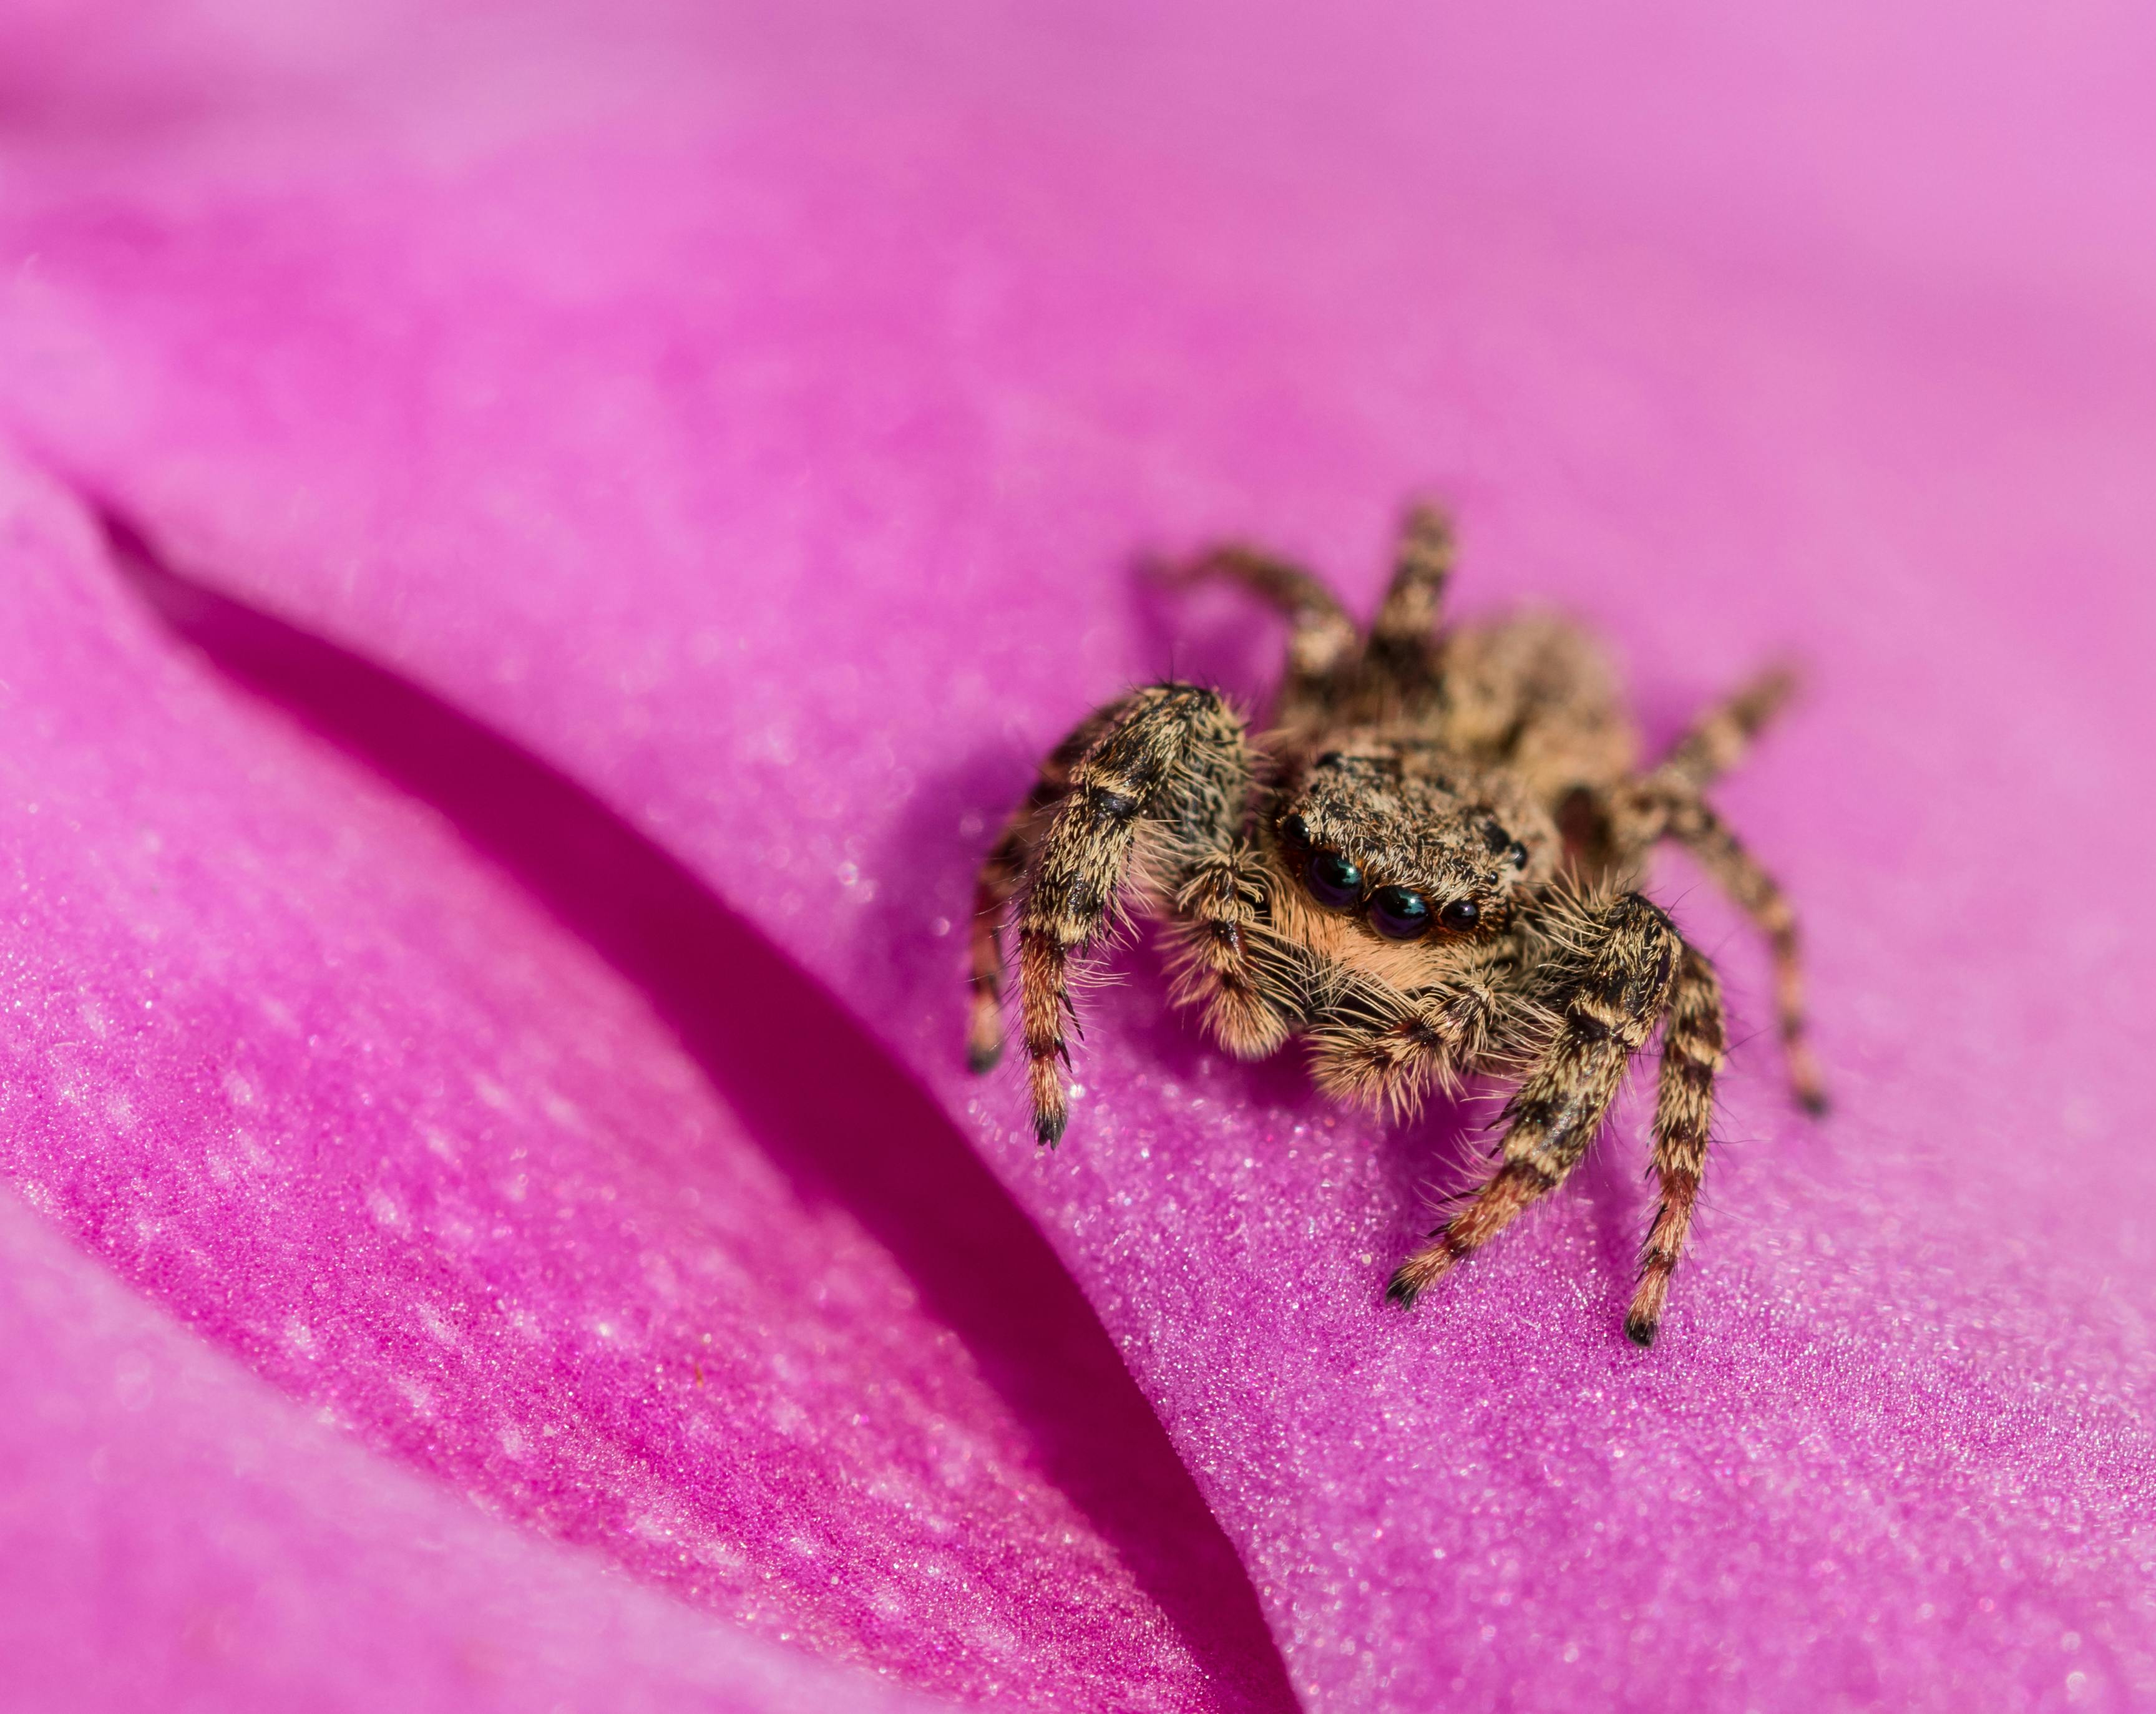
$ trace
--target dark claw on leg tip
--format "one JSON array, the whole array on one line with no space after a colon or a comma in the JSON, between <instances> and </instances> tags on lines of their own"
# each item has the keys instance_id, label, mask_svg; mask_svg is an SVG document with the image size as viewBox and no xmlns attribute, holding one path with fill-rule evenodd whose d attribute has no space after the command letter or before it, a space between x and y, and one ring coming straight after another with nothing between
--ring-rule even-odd
<instances>
[{"instance_id":1,"label":"dark claw on leg tip","mask_svg":"<svg viewBox=\"0 0 2156 1714\"><path fill-rule=\"evenodd\" d=\"M1058 1143L1066 1127L1067 1118L1064 1116L1042 1115L1036 1117L1035 1126L1037 1141L1041 1146L1052 1148Z\"/></svg>"},{"instance_id":2,"label":"dark claw on leg tip","mask_svg":"<svg viewBox=\"0 0 2156 1714\"><path fill-rule=\"evenodd\" d=\"M1652 1347L1658 1329L1658 1323L1629 1316L1625 1322L1625 1332L1631 1342L1643 1349Z\"/></svg>"},{"instance_id":3,"label":"dark claw on leg tip","mask_svg":"<svg viewBox=\"0 0 2156 1714\"><path fill-rule=\"evenodd\" d=\"M976 1075L983 1074L993 1069L1000 1060L1002 1049L1000 1044L989 1048L971 1048L968 1051L968 1064L970 1070Z\"/></svg>"}]
</instances>

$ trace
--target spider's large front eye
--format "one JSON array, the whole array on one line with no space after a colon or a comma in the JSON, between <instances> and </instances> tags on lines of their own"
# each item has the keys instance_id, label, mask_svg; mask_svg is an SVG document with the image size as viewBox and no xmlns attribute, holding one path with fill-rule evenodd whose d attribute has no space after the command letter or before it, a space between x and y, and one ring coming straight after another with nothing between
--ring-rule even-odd
<instances>
[{"instance_id":1,"label":"spider's large front eye","mask_svg":"<svg viewBox=\"0 0 2156 1714\"><path fill-rule=\"evenodd\" d=\"M1390 886L1379 889L1372 896L1369 912L1370 923L1383 936L1399 941L1419 937L1428 931L1433 917L1429 903L1420 894L1403 887Z\"/></svg>"},{"instance_id":2,"label":"spider's large front eye","mask_svg":"<svg viewBox=\"0 0 2156 1714\"><path fill-rule=\"evenodd\" d=\"M1312 854L1306 869L1307 883L1313 895L1324 904L1340 909L1351 906L1359 899L1363 877L1359 868L1337 852L1321 849Z\"/></svg>"},{"instance_id":3,"label":"spider's large front eye","mask_svg":"<svg viewBox=\"0 0 2156 1714\"><path fill-rule=\"evenodd\" d=\"M1478 906L1471 901L1461 900L1449 903L1440 914L1439 919L1445 928L1458 932L1471 930L1477 924L1480 916Z\"/></svg>"}]
</instances>

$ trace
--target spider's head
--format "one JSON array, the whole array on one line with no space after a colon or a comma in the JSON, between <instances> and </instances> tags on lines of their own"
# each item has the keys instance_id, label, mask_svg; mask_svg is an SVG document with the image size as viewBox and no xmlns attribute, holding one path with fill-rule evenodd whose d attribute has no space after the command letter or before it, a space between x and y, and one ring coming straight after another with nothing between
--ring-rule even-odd
<instances>
[{"instance_id":1,"label":"spider's head","mask_svg":"<svg viewBox=\"0 0 2156 1714\"><path fill-rule=\"evenodd\" d=\"M1518 892L1551 878L1562 844L1548 814L1510 781L1476 774L1447 753L1375 742L1321 753L1281 793L1274 824L1278 863L1292 891L1293 906L1281 914L1351 962L1409 945L1429 950L1487 937L1509 921Z\"/></svg>"}]
</instances>

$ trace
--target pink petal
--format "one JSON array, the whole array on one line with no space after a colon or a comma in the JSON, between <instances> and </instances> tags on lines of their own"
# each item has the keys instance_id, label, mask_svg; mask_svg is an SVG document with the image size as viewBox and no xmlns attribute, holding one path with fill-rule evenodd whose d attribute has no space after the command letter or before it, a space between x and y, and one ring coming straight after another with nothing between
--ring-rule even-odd
<instances>
[{"instance_id":1,"label":"pink petal","mask_svg":"<svg viewBox=\"0 0 2156 1714\"><path fill-rule=\"evenodd\" d=\"M131 568L188 629L275 690L280 634L131 566L72 499L10 470L0 500L12 588L0 629L9 744L0 767L14 822L3 1096L8 1174L25 1200L167 1313L151 1311L11 1213L0 1291L14 1387L8 1683L95 1686L111 1706L245 1694L375 1701L380 1657L415 1706L554 1706L572 1691L663 1705L722 1689L742 1707L911 1705L857 1670L971 1700L1061 1698L1147 1707L1280 1706L1277 1673L1239 1568L1070 1281L935 1109L877 1057L834 1090L819 1055L865 1052L839 1011L677 868L571 786L408 691L316 650L295 658L318 712L363 707L376 752L410 784L459 791L465 830L511 858L572 921L562 923L429 811L254 701L176 643L116 573ZM358 1458L323 1426L341 1427L434 1483ZM604 1578L610 1567L678 1598L656 1600ZM98 1337L80 1349L66 1336L78 1303ZM858 1670L834 1676L779 1644Z\"/></svg>"},{"instance_id":2,"label":"pink petal","mask_svg":"<svg viewBox=\"0 0 2156 1714\"><path fill-rule=\"evenodd\" d=\"M0 1439L8 1476L6 1601L0 1604L0 1653L9 1702L37 1708L552 1709L567 1698L613 1708L921 1709L936 1705L741 1633L475 1511L463 1498L352 1445L343 1433L275 1393L121 1285L11 1199L0 1205L0 1333L12 1368Z\"/></svg>"},{"instance_id":3,"label":"pink petal","mask_svg":"<svg viewBox=\"0 0 2156 1714\"><path fill-rule=\"evenodd\" d=\"M1298 1689L1313 1706L2126 1706L2152 1693L2149 1153L2137 1129L2152 912L2118 873L2148 841L2142 698L2151 608L2147 247L2119 234L2149 164L2146 121L2113 70L2147 50L2130 33L2041 42L1979 20L1935 87L1915 74L1946 33L1878 45L1851 13L1777 43L1703 19L1614 40L1592 25L1439 40L1390 27L1313 46L1278 18L1130 40L1103 8L1052 45L994 24L886 78L825 44L732 23L639 59L672 25L628 31L627 109L585 53L563 51L488 135L467 83L436 111L363 55L340 99L379 108L331 150L312 110L185 127L156 170L42 138L17 216L8 396L25 444L128 511L192 572L409 675L583 783L821 978L967 1129L1078 1280L1249 1568ZM971 1082L958 1065L958 945L971 866L1042 748L1122 684L1175 670L1259 691L1271 643L1228 603L1165 604L1127 575L1135 551L1229 530L1306 553L1366 598L1400 496L1433 484L1457 500L1469 536L1461 600L1560 599L1606 625L1661 730L1764 654L1794 646L1815 665L1816 695L1723 798L1808 915L1835 1121L1789 1116L1765 1037L1738 1052L1707 1226L1657 1351L1637 1357L1616 1332L1645 1204L1635 1113L1569 1192L1410 1318L1378 1304L1385 1269L1427 1220L1423 1187L1459 1173L1460 1113L1395 1133L1317 1104L1291 1065L1227 1066L1164 1009L1149 956L1091 1004L1076 1123L1056 1156L1032 1149L1011 1081ZM1663 890L1762 1020L1761 962L1733 916L1673 866ZM577 1527L625 1552L583 1473L558 1491ZM1842 56L1877 49L1879 96L1843 115ZM629 1170L613 1150L547 1176L601 1189ZM386 1398L370 1409L377 1439L434 1457ZM1072 1641L1069 1673L1122 1665L1106 1634ZM485 890L500 947L534 937ZM486 993L480 960L442 991Z\"/></svg>"}]
</instances>

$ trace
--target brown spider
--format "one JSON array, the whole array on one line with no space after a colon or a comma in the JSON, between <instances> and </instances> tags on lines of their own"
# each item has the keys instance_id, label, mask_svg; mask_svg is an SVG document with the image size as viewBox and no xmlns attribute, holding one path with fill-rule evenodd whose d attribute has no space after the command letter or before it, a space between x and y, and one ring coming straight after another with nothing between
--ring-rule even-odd
<instances>
[{"instance_id":1,"label":"brown spider","mask_svg":"<svg viewBox=\"0 0 2156 1714\"><path fill-rule=\"evenodd\" d=\"M1636 735L1598 646L1573 624L1537 615L1438 632L1440 600L1454 557L1450 525L1435 509L1410 511L1389 589L1366 637L1316 577L1255 551L1229 545L1200 556L1183 574L1230 577L1282 608L1292 627L1273 730L1256 738L1218 691L1174 682L1140 689L1092 713L1051 753L980 871L973 942L970 1060L984 1071L1001 1052L1002 916L1018 897L1019 993L1036 1134L1051 1146L1064 1132L1072 961L1096 946L1125 907L1170 921L1177 1003L1194 1007L1229 1052L1258 1059L1302 1033L1319 1085L1336 1097L1409 1114L1434 1086L1485 1070L1515 1077L1496 1171L1393 1275L1388 1295L1404 1306L1565 1179L1599 1129L1631 1056L1664 1026L1652 1156L1661 1192L1625 1331L1643 1347L1653 1341L1689 1225L1707 1149L1713 1082L1724 1059L1723 1007L1713 968L1637 887L1649 849L1665 837L1681 843L1747 911L1773 944L1781 1029L1797 1098L1823 1111L1821 1079L1804 1039L1796 922L1782 892L1702 800L1702 790L1732 765L1794 688L1787 670L1769 671L1710 711L1650 770L1638 772Z\"/></svg>"}]
</instances>

